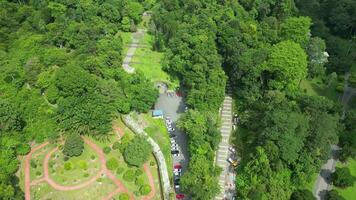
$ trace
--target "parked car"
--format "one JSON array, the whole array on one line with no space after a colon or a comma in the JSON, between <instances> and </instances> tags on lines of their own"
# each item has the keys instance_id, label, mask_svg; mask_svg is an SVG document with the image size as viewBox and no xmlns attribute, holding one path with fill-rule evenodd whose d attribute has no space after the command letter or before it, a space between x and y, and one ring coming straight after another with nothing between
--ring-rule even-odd
<instances>
[{"instance_id":1,"label":"parked car","mask_svg":"<svg viewBox=\"0 0 356 200\"><path fill-rule=\"evenodd\" d=\"M174 165L174 169L181 169L183 167L179 164L175 164L177 165Z\"/></svg>"},{"instance_id":2,"label":"parked car","mask_svg":"<svg viewBox=\"0 0 356 200\"><path fill-rule=\"evenodd\" d=\"M179 157L179 155L180 155L178 150L174 150L178 152L176 153L174 153L173 156L175 157Z\"/></svg>"},{"instance_id":3,"label":"parked car","mask_svg":"<svg viewBox=\"0 0 356 200\"><path fill-rule=\"evenodd\" d=\"M180 187L180 185L179 184L175 184L174 186L177 191Z\"/></svg>"},{"instance_id":4,"label":"parked car","mask_svg":"<svg viewBox=\"0 0 356 200\"><path fill-rule=\"evenodd\" d=\"M175 144L176 142L174 138L170 138L171 144Z\"/></svg>"},{"instance_id":5,"label":"parked car","mask_svg":"<svg viewBox=\"0 0 356 200\"><path fill-rule=\"evenodd\" d=\"M171 150L173 151L177 150L178 152L178 146L176 144L175 146L171 146Z\"/></svg>"},{"instance_id":6,"label":"parked car","mask_svg":"<svg viewBox=\"0 0 356 200\"><path fill-rule=\"evenodd\" d=\"M237 167L238 164L237 161L233 160L232 158L228 158L227 160L233 167Z\"/></svg>"},{"instance_id":7,"label":"parked car","mask_svg":"<svg viewBox=\"0 0 356 200\"><path fill-rule=\"evenodd\" d=\"M172 128L168 128L169 133L170 132L174 132L175 130L175 128L171 127Z\"/></svg>"},{"instance_id":8,"label":"parked car","mask_svg":"<svg viewBox=\"0 0 356 200\"><path fill-rule=\"evenodd\" d=\"M170 134L169 137L171 138L175 138L178 137L174 134Z\"/></svg>"},{"instance_id":9,"label":"parked car","mask_svg":"<svg viewBox=\"0 0 356 200\"><path fill-rule=\"evenodd\" d=\"M185 197L185 195L183 194L176 194L176 198L179 199L184 199Z\"/></svg>"},{"instance_id":10,"label":"parked car","mask_svg":"<svg viewBox=\"0 0 356 200\"><path fill-rule=\"evenodd\" d=\"M174 169L174 172L177 172L181 173L182 171L182 169Z\"/></svg>"},{"instance_id":11,"label":"parked car","mask_svg":"<svg viewBox=\"0 0 356 200\"><path fill-rule=\"evenodd\" d=\"M234 153L235 155L236 151L235 148L231 146L228 148L232 153Z\"/></svg>"},{"instance_id":12,"label":"parked car","mask_svg":"<svg viewBox=\"0 0 356 200\"><path fill-rule=\"evenodd\" d=\"M174 171L174 175L177 176L181 176L181 172L179 171Z\"/></svg>"},{"instance_id":13,"label":"parked car","mask_svg":"<svg viewBox=\"0 0 356 200\"><path fill-rule=\"evenodd\" d=\"M176 155L174 154L179 154L179 151L177 150L171 150L171 154Z\"/></svg>"}]
</instances>

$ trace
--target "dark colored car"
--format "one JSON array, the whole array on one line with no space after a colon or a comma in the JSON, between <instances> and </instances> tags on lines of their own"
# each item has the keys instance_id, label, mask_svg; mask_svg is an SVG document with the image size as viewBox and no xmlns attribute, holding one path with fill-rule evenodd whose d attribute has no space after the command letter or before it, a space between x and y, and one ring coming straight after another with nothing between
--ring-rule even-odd
<instances>
[{"instance_id":1,"label":"dark colored car","mask_svg":"<svg viewBox=\"0 0 356 200\"><path fill-rule=\"evenodd\" d=\"M184 199L185 195L183 194L176 194L176 198L179 199Z\"/></svg>"},{"instance_id":2,"label":"dark colored car","mask_svg":"<svg viewBox=\"0 0 356 200\"><path fill-rule=\"evenodd\" d=\"M171 154L179 154L179 151L177 150L173 150L172 149Z\"/></svg>"}]
</instances>

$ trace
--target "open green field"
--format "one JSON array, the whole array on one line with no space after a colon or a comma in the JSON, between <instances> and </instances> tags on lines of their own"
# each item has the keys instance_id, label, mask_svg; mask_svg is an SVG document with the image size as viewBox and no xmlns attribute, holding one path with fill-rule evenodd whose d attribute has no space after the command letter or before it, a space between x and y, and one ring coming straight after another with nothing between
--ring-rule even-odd
<instances>
[{"instance_id":1,"label":"open green field","mask_svg":"<svg viewBox=\"0 0 356 200\"><path fill-rule=\"evenodd\" d=\"M148 113L145 114L142 114L147 126L145 130L150 137L159 145L164 155L168 169L169 172L171 168L172 168L173 164L171 153L171 148L169 134L165 125L165 122L161 119L155 119Z\"/></svg>"},{"instance_id":2,"label":"open green field","mask_svg":"<svg viewBox=\"0 0 356 200\"><path fill-rule=\"evenodd\" d=\"M336 90L336 87L338 83L337 81L334 81L329 84L329 86L324 86L321 79L319 78L315 78L317 79L312 79L310 80L306 79L302 80L300 84L300 88L308 94L312 96L317 95L323 96L333 101L337 101L339 95Z\"/></svg>"},{"instance_id":3,"label":"open green field","mask_svg":"<svg viewBox=\"0 0 356 200\"><path fill-rule=\"evenodd\" d=\"M351 200L355 199L356 195L356 183L354 183L354 185L345 189L337 188L335 188L341 196L342 196L347 200ZM343 163L338 162L337 166L340 167L348 167L350 170L351 174L355 177L356 177L356 160L354 159L349 159L347 163L343 164Z\"/></svg>"},{"instance_id":4,"label":"open green field","mask_svg":"<svg viewBox=\"0 0 356 200\"><path fill-rule=\"evenodd\" d=\"M88 145L84 144L84 150L81 156L76 157L72 157L65 161L64 154L60 151L56 151L51 157L50 162L49 160L50 175L53 180L62 185L68 185L79 184L88 180L99 172L100 168L100 162L97 155L95 151L91 149Z\"/></svg>"},{"instance_id":5,"label":"open green field","mask_svg":"<svg viewBox=\"0 0 356 200\"><path fill-rule=\"evenodd\" d=\"M108 178L100 178L95 182L87 187L78 190L70 191L58 191L54 189L49 185L45 182L39 184L31 187L31 195L32 199L37 200L50 200L48 199L55 200L86 200L95 199L99 200L107 196L108 194L116 189L116 185Z\"/></svg>"}]
</instances>

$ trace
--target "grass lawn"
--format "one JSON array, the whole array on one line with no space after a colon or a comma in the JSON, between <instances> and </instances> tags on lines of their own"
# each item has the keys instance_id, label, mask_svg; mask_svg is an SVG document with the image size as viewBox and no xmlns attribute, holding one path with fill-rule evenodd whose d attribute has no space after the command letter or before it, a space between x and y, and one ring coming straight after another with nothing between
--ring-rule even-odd
<instances>
[{"instance_id":1,"label":"grass lawn","mask_svg":"<svg viewBox=\"0 0 356 200\"><path fill-rule=\"evenodd\" d=\"M97 199L101 199L107 196L108 194L116 189L116 185L108 178L101 178L101 179L95 182L89 186L81 189L80 190L68 191L62 192L64 191L58 191L54 189L45 182L42 183L31 187L31 195L32 199L39 200L48 200L50 199L55 200L59 200L63 199L68 200L82 200Z\"/></svg>"},{"instance_id":2,"label":"grass lawn","mask_svg":"<svg viewBox=\"0 0 356 200\"><path fill-rule=\"evenodd\" d=\"M88 145L84 144L84 150L81 156L76 157L72 157L68 160L64 162L64 155L60 150L52 154L49 164L51 178L56 182L63 185L74 185L79 184L88 180L93 176L94 176L99 172L100 168L100 162L97 155L95 151L91 149Z\"/></svg>"},{"instance_id":3,"label":"grass lawn","mask_svg":"<svg viewBox=\"0 0 356 200\"><path fill-rule=\"evenodd\" d=\"M119 35L120 35L122 39L123 43L122 54L123 57L127 55L126 54L129 48L130 43L131 45L132 37L132 33L130 32L126 32L120 31L116 34Z\"/></svg>"},{"instance_id":4,"label":"grass lawn","mask_svg":"<svg viewBox=\"0 0 356 200\"><path fill-rule=\"evenodd\" d=\"M302 80L300 84L300 88L307 93L307 94L312 96L317 95L324 96L329 99L335 101L337 101L339 95L335 89L337 85L337 81L332 82L329 87L327 87L323 84L321 79L319 78L315 78L317 79L307 80L309 79Z\"/></svg>"},{"instance_id":5,"label":"grass lawn","mask_svg":"<svg viewBox=\"0 0 356 200\"><path fill-rule=\"evenodd\" d=\"M354 183L353 187L349 187L345 189L337 188L335 187L339 194L345 198L346 200L350 200L355 199L356 195L356 183ZM348 167L350 170L351 174L355 177L356 177L356 160L354 159L349 159L347 163L343 164L343 163L338 162L337 166L340 167Z\"/></svg>"},{"instance_id":6,"label":"grass lawn","mask_svg":"<svg viewBox=\"0 0 356 200\"><path fill-rule=\"evenodd\" d=\"M162 119L155 119L149 114L147 113L142 115L147 124L147 128L145 128L145 130L150 137L159 145L164 155L166 162L168 170L168 171L172 171L173 163L171 153L171 147L170 143L169 134L166 128L165 123ZM171 175L172 177L172 173L168 173Z\"/></svg>"}]
</instances>

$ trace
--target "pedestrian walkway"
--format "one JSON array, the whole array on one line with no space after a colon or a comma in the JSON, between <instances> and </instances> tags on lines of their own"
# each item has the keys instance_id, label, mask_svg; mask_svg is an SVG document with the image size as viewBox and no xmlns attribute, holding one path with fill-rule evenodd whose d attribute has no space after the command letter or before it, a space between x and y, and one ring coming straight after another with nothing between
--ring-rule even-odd
<instances>
[{"instance_id":1,"label":"pedestrian walkway","mask_svg":"<svg viewBox=\"0 0 356 200\"><path fill-rule=\"evenodd\" d=\"M231 190L228 186L227 182L229 178L228 176L229 174L229 164L227 161L229 152L228 147L229 149L229 139L231 134L232 128L232 92L229 83L227 83L226 90L226 94L224 99L222 108L220 112L222 123L220 130L222 138L218 148L218 150L216 154L216 163L219 167L223 168L219 178L219 183L221 191L219 195L216 198L216 200L222 200L226 198L226 192L227 190Z\"/></svg>"},{"instance_id":2,"label":"pedestrian walkway","mask_svg":"<svg viewBox=\"0 0 356 200\"><path fill-rule=\"evenodd\" d=\"M144 37L145 31L144 29L139 29L134 33L133 33L132 37L132 41L125 57L123 61L123 62L122 66L124 70L128 73L134 73L135 69L134 68L130 66L132 58L135 54L136 49L139 47L139 43L142 38Z\"/></svg>"}]
</instances>

